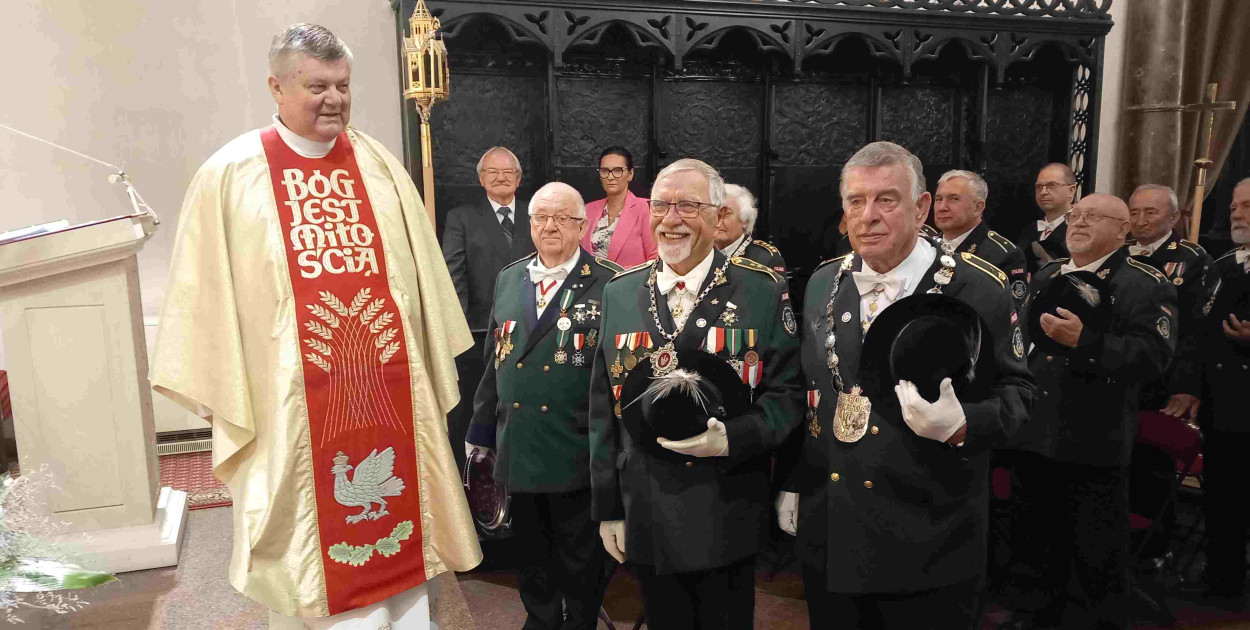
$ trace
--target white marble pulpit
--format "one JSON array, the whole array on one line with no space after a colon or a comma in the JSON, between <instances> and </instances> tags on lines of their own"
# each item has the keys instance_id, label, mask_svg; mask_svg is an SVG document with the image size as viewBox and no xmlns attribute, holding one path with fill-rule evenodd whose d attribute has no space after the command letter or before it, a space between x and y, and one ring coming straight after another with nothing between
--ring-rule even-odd
<instances>
[{"instance_id":1,"label":"white marble pulpit","mask_svg":"<svg viewBox=\"0 0 1250 630\"><path fill-rule=\"evenodd\" d=\"M177 565L187 507L185 492L160 487L136 255L156 226L149 214L136 214L79 225L0 244L0 332L5 346L20 469L24 472L46 467L55 485L47 491L51 518L70 525L62 540L79 545L85 554L81 561L90 568L118 572Z\"/></svg>"}]
</instances>

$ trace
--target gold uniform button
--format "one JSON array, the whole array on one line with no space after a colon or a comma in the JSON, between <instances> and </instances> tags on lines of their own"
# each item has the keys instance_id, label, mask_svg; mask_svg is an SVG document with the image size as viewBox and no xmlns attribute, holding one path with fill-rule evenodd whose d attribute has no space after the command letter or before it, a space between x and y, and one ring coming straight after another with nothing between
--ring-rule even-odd
<instances>
[{"instance_id":1,"label":"gold uniform button","mask_svg":"<svg viewBox=\"0 0 1250 630\"><path fill-rule=\"evenodd\" d=\"M1053 360L1053 356L1051 355L1047 355L1046 359L1048 362L1052 362Z\"/></svg>"},{"instance_id":2,"label":"gold uniform button","mask_svg":"<svg viewBox=\"0 0 1250 630\"><path fill-rule=\"evenodd\" d=\"M830 476L831 481L836 482L840 480L840 475L837 473L832 473Z\"/></svg>"},{"instance_id":3,"label":"gold uniform button","mask_svg":"<svg viewBox=\"0 0 1250 630\"><path fill-rule=\"evenodd\" d=\"M875 426L871 426L871 433L875 435L879 433L879 427Z\"/></svg>"},{"instance_id":4,"label":"gold uniform button","mask_svg":"<svg viewBox=\"0 0 1250 630\"><path fill-rule=\"evenodd\" d=\"M870 481L865 481L864 483L864 487L868 489L870 489L873 487L873 483Z\"/></svg>"},{"instance_id":5,"label":"gold uniform button","mask_svg":"<svg viewBox=\"0 0 1250 630\"><path fill-rule=\"evenodd\" d=\"M513 406L515 410L516 409L519 409L521 405L520 404L519 402L514 402Z\"/></svg>"},{"instance_id":6,"label":"gold uniform button","mask_svg":"<svg viewBox=\"0 0 1250 630\"><path fill-rule=\"evenodd\" d=\"M523 367L523 363L522 362L518 362L516 365L517 369L521 369Z\"/></svg>"},{"instance_id":7,"label":"gold uniform button","mask_svg":"<svg viewBox=\"0 0 1250 630\"><path fill-rule=\"evenodd\" d=\"M688 460L685 464L685 466L689 468L692 467L693 467L693 462L689 461Z\"/></svg>"},{"instance_id":8,"label":"gold uniform button","mask_svg":"<svg viewBox=\"0 0 1250 630\"><path fill-rule=\"evenodd\" d=\"M546 412L548 411L548 407L546 405L542 405L541 407L541 411L545 413Z\"/></svg>"},{"instance_id":9,"label":"gold uniform button","mask_svg":"<svg viewBox=\"0 0 1250 630\"><path fill-rule=\"evenodd\" d=\"M543 367L543 371L545 372L549 372L550 370L550 366L548 365L544 365Z\"/></svg>"}]
</instances>

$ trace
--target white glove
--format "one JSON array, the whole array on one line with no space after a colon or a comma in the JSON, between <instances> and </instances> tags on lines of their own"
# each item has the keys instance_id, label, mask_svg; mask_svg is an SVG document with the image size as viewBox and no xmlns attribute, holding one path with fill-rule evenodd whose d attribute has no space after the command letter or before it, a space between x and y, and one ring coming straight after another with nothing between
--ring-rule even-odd
<instances>
[{"instance_id":1,"label":"white glove","mask_svg":"<svg viewBox=\"0 0 1250 630\"><path fill-rule=\"evenodd\" d=\"M475 445L465 441L465 456L467 461L472 453L473 449L479 449L483 451L489 452L493 452L493 449L486 447Z\"/></svg>"},{"instance_id":2,"label":"white glove","mask_svg":"<svg viewBox=\"0 0 1250 630\"><path fill-rule=\"evenodd\" d=\"M725 425L713 417L707 421L708 430L701 434L684 440L672 441L657 437L657 443L661 446L675 452L694 457L707 457L724 456L728 454L728 442Z\"/></svg>"},{"instance_id":3,"label":"white glove","mask_svg":"<svg viewBox=\"0 0 1250 630\"><path fill-rule=\"evenodd\" d=\"M626 562L625 551L625 522L622 520L614 520L600 522L600 534L605 548L611 556L621 563Z\"/></svg>"},{"instance_id":4,"label":"white glove","mask_svg":"<svg viewBox=\"0 0 1250 630\"><path fill-rule=\"evenodd\" d=\"M930 403L921 396L914 384L901 380L894 388L901 406L903 418L910 428L919 436L942 442L946 441L967 423L965 415L948 376L940 383L940 396L937 402Z\"/></svg>"},{"instance_id":5,"label":"white glove","mask_svg":"<svg viewBox=\"0 0 1250 630\"><path fill-rule=\"evenodd\" d=\"M775 505L778 515L778 524L782 531L793 536L796 535L798 514L797 511L799 494L785 491L779 493L776 499Z\"/></svg>"}]
</instances>

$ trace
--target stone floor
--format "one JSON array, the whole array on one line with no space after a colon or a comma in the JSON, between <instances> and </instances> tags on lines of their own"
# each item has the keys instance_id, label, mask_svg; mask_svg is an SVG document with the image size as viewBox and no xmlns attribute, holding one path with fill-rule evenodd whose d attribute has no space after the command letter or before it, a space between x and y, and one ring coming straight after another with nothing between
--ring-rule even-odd
<instances>
[{"instance_id":1,"label":"stone floor","mask_svg":"<svg viewBox=\"0 0 1250 630\"><path fill-rule=\"evenodd\" d=\"M29 613L23 617L25 624L13 628L42 629L141 630L256 630L267 628L265 608L237 593L226 581L230 541L230 508L214 508L190 512L181 564L175 567L122 574L119 581L82 592L89 605L81 611L65 615ZM476 572L456 576L463 599L458 610L450 608L444 630L476 627L482 630L508 630L520 628L525 618L512 573L497 560ZM794 571L784 571L772 577L761 570L757 575L755 628L773 630L808 628L802 585ZM605 608L618 630L631 630L642 609L637 586L626 571L618 570L605 597ZM1236 615L1171 601L1179 619L1174 627L1189 630L1250 629L1250 613ZM993 630L1006 614L991 605L983 629ZM498 542L487 545L488 558L499 558ZM1138 630L1161 627L1141 625Z\"/></svg>"}]
</instances>

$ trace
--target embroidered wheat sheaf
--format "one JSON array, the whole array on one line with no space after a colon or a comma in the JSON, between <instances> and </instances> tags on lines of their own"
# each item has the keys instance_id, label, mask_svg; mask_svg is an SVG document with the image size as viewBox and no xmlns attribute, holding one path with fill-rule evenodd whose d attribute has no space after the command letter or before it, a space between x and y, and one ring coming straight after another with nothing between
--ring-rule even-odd
<instances>
[{"instance_id":1,"label":"embroidered wheat sheaf","mask_svg":"<svg viewBox=\"0 0 1250 630\"><path fill-rule=\"evenodd\" d=\"M305 305L315 319L304 324L308 334L302 340L309 350L303 358L330 376L328 411L321 439L322 443L342 432L372 426L385 425L407 432L396 411L385 386L385 365L399 352L401 341L396 339L400 329L391 326L395 314L385 310L386 299L372 297L370 288L362 288L347 304L329 291L319 291L320 303Z\"/></svg>"}]
</instances>

